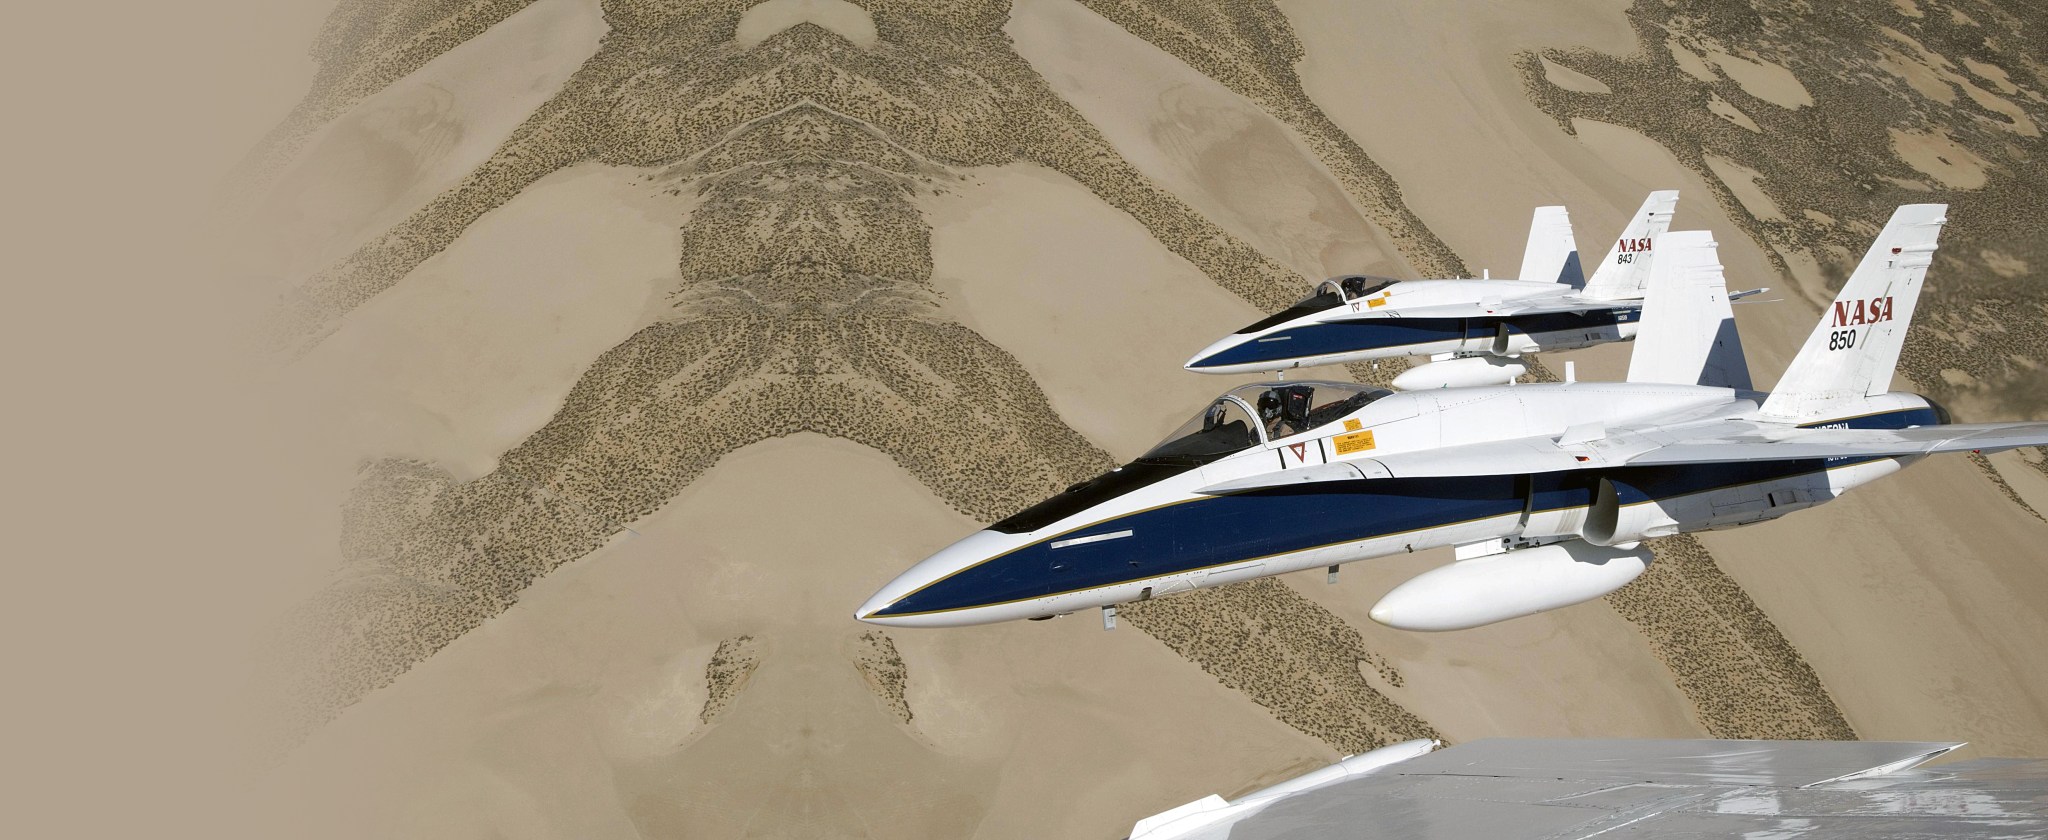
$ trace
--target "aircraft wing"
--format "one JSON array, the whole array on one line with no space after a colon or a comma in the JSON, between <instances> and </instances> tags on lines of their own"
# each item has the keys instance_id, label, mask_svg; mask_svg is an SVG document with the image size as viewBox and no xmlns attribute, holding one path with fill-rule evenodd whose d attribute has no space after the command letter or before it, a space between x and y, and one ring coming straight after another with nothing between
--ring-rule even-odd
<instances>
[{"instance_id":1,"label":"aircraft wing","mask_svg":"<svg viewBox=\"0 0 2048 840\"><path fill-rule=\"evenodd\" d=\"M1749 430L1729 430L1714 435L1685 439L1629 458L1628 465L1647 465L1790 459L1917 455L1961 451L1997 452L2025 446L2048 445L2048 423L1952 424L1893 430L1808 428L1793 428L1743 421Z\"/></svg>"},{"instance_id":2,"label":"aircraft wing","mask_svg":"<svg viewBox=\"0 0 2048 840\"><path fill-rule=\"evenodd\" d=\"M1594 424L1568 429L1565 433L1383 455L1371 459L1391 477L1440 477L1511 474L1622 467L1830 458L1908 456L1961 451L2000 451L2026 446L2048 445L2048 422L1927 426L1898 430L1801 428L1743 420L1723 420L1688 426L1603 429Z\"/></svg>"},{"instance_id":3,"label":"aircraft wing","mask_svg":"<svg viewBox=\"0 0 2048 840\"><path fill-rule=\"evenodd\" d=\"M2025 446L2048 446L2048 422L1939 425L1896 430L1801 428L1744 420L1721 420L1689 425L1607 429L1595 424L1573 427L1563 433L1388 454L1258 474L1202 488L1196 492L1215 494L1287 487L1306 483L1394 478L1506 475L1624 467L1829 458L1907 456L1962 451L1997 452Z\"/></svg>"},{"instance_id":4,"label":"aircraft wing","mask_svg":"<svg viewBox=\"0 0 2048 840\"><path fill-rule=\"evenodd\" d=\"M1550 840L1735 837L1884 839L2041 837L2048 832L2048 759L1980 759L1921 767L1963 745L1951 742L1683 740L1483 739L1412 757L1379 753L1417 751L1405 745L1369 752L1232 800L1213 795L1139 822L1130 833L1130 840L1316 840L1342 838L1411 838L1415 840Z\"/></svg>"}]
</instances>

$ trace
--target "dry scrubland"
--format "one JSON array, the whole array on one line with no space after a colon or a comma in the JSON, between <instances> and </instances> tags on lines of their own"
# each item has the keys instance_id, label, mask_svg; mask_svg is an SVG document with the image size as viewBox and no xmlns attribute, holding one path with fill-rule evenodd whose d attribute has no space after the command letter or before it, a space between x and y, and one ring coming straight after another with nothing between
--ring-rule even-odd
<instances>
[{"instance_id":1,"label":"dry scrubland","mask_svg":"<svg viewBox=\"0 0 2048 840\"><path fill-rule=\"evenodd\" d=\"M645 193L668 194L677 265L654 310L589 362L546 419L468 481L429 454L368 453L341 513L341 575L294 610L266 649L274 755L339 726L358 732L432 691L391 685L430 657L463 663L410 681L504 668L529 590L564 564L626 563L636 539L668 546L669 571L643 586L715 589L763 618L704 619L688 631L705 656L671 668L694 724L651 777L615 769L664 805L625 802L640 831L743 829L744 813L709 817L661 798L714 755L742 733L774 738L763 693L858 684L873 708L792 713L902 762L931 762L929 785L992 833L1027 833L1032 820L1013 809L1032 783L988 781L1003 759L971 712L996 721L1164 667L1201 669L1211 690L1174 711L1244 720L1254 707L1320 748L1241 723L1245 745L1207 754L1216 767L1243 753L1242 785L1398 739L1558 732L1492 730L1494 718L1432 709L1462 686L1414 681L1348 617L1280 581L1253 582L1129 606L1127 622L1163 644L1134 649L1125 630L1090 658L1066 648L1079 622L938 634L883 634L845 617L865 594L958 525L891 533L850 525L842 547L747 544L715 559L663 521L714 504L691 491L732 460L820 434L882 453L892 466L844 466L871 483L893 469L963 520L993 521L1130 454L1079 432L1044 352L1001 310L973 309L976 250L1001 245L1002 230L978 230L941 266L933 241L953 234L960 194L990 200L976 173L1032 167L1082 188L1026 212L1108 212L1135 225L1130 251L1253 309L1274 310L1303 293L1312 278L1253 244L1270 241L1238 220L1212 219L1147 173L1203 125L1152 127L1149 141L1092 123L1008 24L1024 18L1045 37L1113 24L1190 85L1219 85L1284 125L1294 170L1336 192L1413 276L1464 276L1468 265L1411 209L1393 175L1311 98L1296 67L1313 64L1289 17L1307 4L1041 0L1002 2L603 2L533 0L561 14L600 14L607 33L574 72L461 179L290 284L263 329L285 375L356 330L427 265L550 176L585 164L631 169ZM1921 388L1987 413L2040 415L2045 307L2026 285L2048 261L2041 153L2044 22L1984 7L1874 4L1807 20L1724 2L1631 8L1640 52L1541 48L1497 55L1499 71L1568 133L1588 119L1641 131L1714 186L1721 208L1817 301L1896 202L1949 199L1957 206L1904 370ZM1811 664L1697 539L1659 540L1653 571L1608 599L1617 618L1591 629L1533 618L1517 626L1624 639L1665 666L1662 686L1590 685L1652 704L1679 696L1690 725L1632 734L1852 738L1857 734ZM530 8L528 2L345 3L337 7L314 55L321 70L306 98L248 157L233 200L259 203L326 128L440 56ZM1070 814L1097 833L1201 794L1172 775L1176 744L1163 738L1115 766L1125 798ZM771 748L743 780L806 774L792 794L750 807L804 811L869 766ZM739 514L693 532L715 544L717 527L802 530L813 513L787 506L795 492L755 486ZM796 575L785 590L752 588L749 568L830 565L857 554L860 574ZM1138 286L1107 271L1058 286L1082 307ZM1064 657L1099 663L1084 687L1032 688L1031 668L1059 670ZM1083 711L1042 730L1047 743L1132 724ZM1146 341L1194 348L1232 324L1167 324ZM981 643L1003 645L1023 673L975 676ZM1126 406L1111 422L1157 424L1160 406ZM564 621L578 602L557 590L539 611ZM1383 382L1402 366L1355 366L1350 377ZM966 825L883 821L900 830L971 831ZM819 483L785 457L775 481ZM968 686L1027 678L999 700ZM1981 459L2018 516L2026 501ZM1401 639L1410 660L1430 658L1430 640ZM1607 235L1581 221L1582 243ZM478 730L479 750L505 733Z\"/></svg>"},{"instance_id":2,"label":"dry scrubland","mask_svg":"<svg viewBox=\"0 0 2048 840\"><path fill-rule=\"evenodd\" d=\"M1828 299L1892 207L1902 203L1947 201L1953 208L1931 276L1938 279L1918 313L1901 368L1917 386L1980 419L2038 417L2048 405L2048 295L2036 281L2048 255L2048 163L2041 154L2048 115L2048 72L2039 46L2048 40L2048 17L2038 5L1873 0L1806 9L1778 4L1708 3L1640 4L1629 11L1642 48L1630 56L1566 48L1524 53L1517 60L1532 99L1568 133L1581 118L1628 127L1657 141L1714 185L1723 208L1816 303ZM1549 80L1545 60L1600 82L1607 92L1574 91Z\"/></svg>"}]
</instances>

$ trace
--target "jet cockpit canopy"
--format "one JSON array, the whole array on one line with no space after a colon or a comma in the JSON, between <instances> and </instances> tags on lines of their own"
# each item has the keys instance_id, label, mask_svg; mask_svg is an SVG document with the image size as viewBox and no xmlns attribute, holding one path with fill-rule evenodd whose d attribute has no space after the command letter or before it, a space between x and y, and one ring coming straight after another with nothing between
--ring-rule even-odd
<instances>
[{"instance_id":1,"label":"jet cockpit canopy","mask_svg":"<svg viewBox=\"0 0 2048 840\"><path fill-rule=\"evenodd\" d=\"M1307 432L1339 419L1376 400L1394 393L1387 389L1351 383L1319 381L1257 383L1238 387L1224 394L1137 460L1203 464L1277 439Z\"/></svg>"},{"instance_id":2,"label":"jet cockpit canopy","mask_svg":"<svg viewBox=\"0 0 2048 840\"><path fill-rule=\"evenodd\" d=\"M1317 288L1318 294L1333 292L1340 295L1346 301L1357 300L1377 293L1400 281L1395 279L1366 275L1349 275L1323 281Z\"/></svg>"},{"instance_id":3,"label":"jet cockpit canopy","mask_svg":"<svg viewBox=\"0 0 2048 840\"><path fill-rule=\"evenodd\" d=\"M1400 281L1394 279L1367 275L1349 275L1328 279L1318 284L1314 293L1282 311L1269 316L1239 330L1237 334L1251 334L1311 314L1335 308L1347 302L1375 294Z\"/></svg>"}]
</instances>

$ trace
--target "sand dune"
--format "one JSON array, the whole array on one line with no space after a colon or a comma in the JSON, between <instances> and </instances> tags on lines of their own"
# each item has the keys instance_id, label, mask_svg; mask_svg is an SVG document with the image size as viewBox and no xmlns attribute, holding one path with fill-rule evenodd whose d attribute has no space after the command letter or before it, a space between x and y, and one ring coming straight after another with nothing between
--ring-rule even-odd
<instances>
[{"instance_id":1,"label":"sand dune","mask_svg":"<svg viewBox=\"0 0 2048 840\"><path fill-rule=\"evenodd\" d=\"M1567 170L1549 162L1574 145L1550 119L1528 103L1509 60L1515 51L1546 44L1586 45L1604 49L1629 49L1634 39L1621 14L1626 2L1587 2L1529 6L1460 2L1427 7L1387 6L1364 16L1353 4L1323 0L1299 0L1280 4L1307 52L1297 67L1307 94L1399 182L1408 205L1476 271L1485 268L1505 277L1519 266L1532 206L1567 204L1582 245L1618 235L1622 221L1642 200L1591 159ZM1678 219L1683 224L1689 206L1681 205Z\"/></svg>"},{"instance_id":2,"label":"sand dune","mask_svg":"<svg viewBox=\"0 0 2048 840\"><path fill-rule=\"evenodd\" d=\"M866 628L849 617L863 595L919 557L975 527L872 448L801 434L734 453L629 534L539 582L514 608L461 639L325 728L294 755L278 785L302 799L309 825L329 825L333 836L433 837L493 833L505 836L1108 836L1185 799L1184 790L1229 790L1280 778L1336 757L1131 629L1105 634L1090 617L995 626L974 633L890 633L907 669L909 724L900 724L855 668L855 647ZM721 640L745 635L758 641L759 667L713 726L701 724L705 666Z\"/></svg>"},{"instance_id":3,"label":"sand dune","mask_svg":"<svg viewBox=\"0 0 2048 840\"><path fill-rule=\"evenodd\" d=\"M680 234L673 220L689 215L695 196L671 196L635 170L586 163L544 179L507 205L481 219L458 244L419 267L404 287L356 312L335 336L294 365L280 398L302 412L299 421L321 430L345 470L363 458L404 457L439 463L464 480L488 473L502 454L552 417L590 359L665 314L678 270Z\"/></svg>"},{"instance_id":4,"label":"sand dune","mask_svg":"<svg viewBox=\"0 0 2048 840\"><path fill-rule=\"evenodd\" d=\"M553 95L596 47L606 28L595 0L539 0L367 98L310 137L305 148L248 209L261 235L249 236L235 247L243 271L295 281L328 265L453 186L485 160L534 109Z\"/></svg>"},{"instance_id":5,"label":"sand dune","mask_svg":"<svg viewBox=\"0 0 2048 840\"><path fill-rule=\"evenodd\" d=\"M1131 164L1212 220L1294 270L1314 280L1347 272L1403 276L1400 255L1366 219L1334 178L1284 124L1252 102L1072 0L1024 0L1014 5L1006 28L1018 50L1062 97L1075 106Z\"/></svg>"},{"instance_id":6,"label":"sand dune","mask_svg":"<svg viewBox=\"0 0 2048 840\"><path fill-rule=\"evenodd\" d=\"M1017 164L975 171L971 178L921 202L930 218L942 220L933 230L934 281L944 296L942 306L966 325L1012 354L1045 386L1048 399L1067 423L1118 458L1134 457L1230 386L1260 378L1208 376L1182 372L1180 365L1210 342L1264 314L1211 282L1200 271L1153 240L1141 226L1066 177L1034 165ZM1343 370L1303 371L1302 376L1343 376Z\"/></svg>"},{"instance_id":7,"label":"sand dune","mask_svg":"<svg viewBox=\"0 0 2048 840\"><path fill-rule=\"evenodd\" d=\"M735 43L750 49L774 34L801 23L810 23L828 29L860 47L871 47L877 42L877 35L873 18L867 11L845 0L768 0L749 7L739 20L736 29Z\"/></svg>"},{"instance_id":8,"label":"sand dune","mask_svg":"<svg viewBox=\"0 0 2048 840\"><path fill-rule=\"evenodd\" d=\"M1598 603L1455 633L1421 634L1394 630L1373 622L1366 613L1378 599L1400 582L1451 560L1450 551L1432 551L1353 564L1342 570L1338 584L1329 585L1319 571L1288 576L1289 585L1341 616L1401 670L1406 684L1383 689L1408 707L1422 711L1452 741L1508 735L1554 737L1704 737L1687 698L1672 686L1665 668L1640 641L1638 633L1610 609Z\"/></svg>"},{"instance_id":9,"label":"sand dune","mask_svg":"<svg viewBox=\"0 0 2048 840\"><path fill-rule=\"evenodd\" d=\"M2048 636L2048 574L2038 547L2048 538L2048 524L2020 511L1961 456L1932 459L1799 518L1702 537L1720 559L1816 667L1864 738L1902 740L1950 733L1942 737L1971 741L1976 755L2033 755L2048 750L2048 711L2040 704L2048 689L2037 640Z\"/></svg>"}]
</instances>

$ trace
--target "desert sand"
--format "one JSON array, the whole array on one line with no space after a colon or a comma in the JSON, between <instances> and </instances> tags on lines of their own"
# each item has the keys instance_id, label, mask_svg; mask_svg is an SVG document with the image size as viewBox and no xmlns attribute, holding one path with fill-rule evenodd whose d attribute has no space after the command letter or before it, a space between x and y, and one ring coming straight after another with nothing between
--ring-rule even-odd
<instances>
[{"instance_id":1,"label":"desert sand","mask_svg":"<svg viewBox=\"0 0 2048 840\"><path fill-rule=\"evenodd\" d=\"M305 140L305 147L272 182L267 200L249 202L246 211L263 219L264 235L237 242L226 251L240 272L283 279L298 277L327 266L457 183L487 157L531 111L552 96L596 47L605 27L595 0L540 0L370 95Z\"/></svg>"},{"instance_id":2,"label":"desert sand","mask_svg":"<svg viewBox=\"0 0 2048 840\"><path fill-rule=\"evenodd\" d=\"M415 269L411 282L364 307L344 328L299 361L278 385L283 402L300 412L295 425L316 426L348 470L361 460L394 456L438 463L465 481L490 472L498 457L551 418L591 359L666 313L678 270L680 241L674 219L688 218L695 196L671 195L642 172L592 163L564 170L533 185L516 199L481 218L461 240Z\"/></svg>"},{"instance_id":3,"label":"desert sand","mask_svg":"<svg viewBox=\"0 0 2048 840\"><path fill-rule=\"evenodd\" d=\"M1025 0L1014 4L1005 31L1050 86L1101 131L1116 151L1152 180L1190 203L1194 209L1304 276L1316 279L1347 273L1397 275L1402 269L1392 246L1344 192L1341 184L1283 123L1248 98L1207 77L1189 74L1187 64L1072 0Z\"/></svg>"},{"instance_id":4,"label":"desert sand","mask_svg":"<svg viewBox=\"0 0 2048 840\"><path fill-rule=\"evenodd\" d=\"M328 726L283 765L282 789L306 797L310 817L337 836L808 836L841 833L852 825L877 836L1089 834L1174 806L1184 783L1224 790L1276 780L1331 759L1328 748L1281 725L1254 704L1173 658L1140 632L1104 633L1087 618L1001 626L972 634L891 634L907 674L906 723L859 667L866 626L851 621L841 593L870 585L975 526L870 448L803 434L735 452L627 535L531 588L517 607L465 637ZM751 666L727 708L706 720L706 666L722 641L743 638ZM763 498L776 498L776 515L760 514Z\"/></svg>"},{"instance_id":5,"label":"desert sand","mask_svg":"<svg viewBox=\"0 0 2048 840\"><path fill-rule=\"evenodd\" d=\"M1517 266L1531 206L1565 203L1594 258L1649 189L1683 189L1676 227L1715 230L1731 286L1779 289L1737 312L1759 385L1767 386L1804 338L1862 216L1799 195L1745 147L1715 156L1592 114L1563 115L1551 88L1579 97L1635 96L1630 80L1572 50L1665 58L1671 77L1718 85L1698 113L1744 135L1766 138L1833 91L1738 43L1644 44L1616 2L1375 8L1315 0L1189 8L1127 0L936 4L810 0L709 4L672 18L635 3L477 4L478 31L427 57L397 28L362 35L396 78L369 91L316 87L255 157L279 156L239 213L238 267L289 288L264 319L266 397L300 449L290 462L320 508L289 565L334 571L277 603L287 706L264 795L291 804L273 833L345 836L1121 836L1134 820L1213 792L1230 796L1392 739L1531 736L1967 738L1979 755L2048 752L2048 676L2027 644L2048 631L2048 570L2040 562L2048 488L2036 454L1932 461L1831 505L1765 526L1664 543L1657 571L1610 600L1458 634L1401 634L1365 617L1379 594L1449 555L1445 551L1353 565L1331 586L1319 574L1153 601L1104 634L1094 616L947 631L883 631L852 621L851 609L900 569L990 520L1137 453L1238 378L1190 375L1178 366L1207 343L1343 272L1436 276ZM1624 344L1566 355L1584 379L1619 377L1629 350ZM1983 94L2011 109L2028 77L1975 70ZM1999 379L1974 356L1914 367ZM2017 247L1994 263L2023 278L2046 262ZM1299 376L1350 379L1372 371L1337 367ZM1915 66L1944 66L1884 35Z\"/></svg>"}]
</instances>

